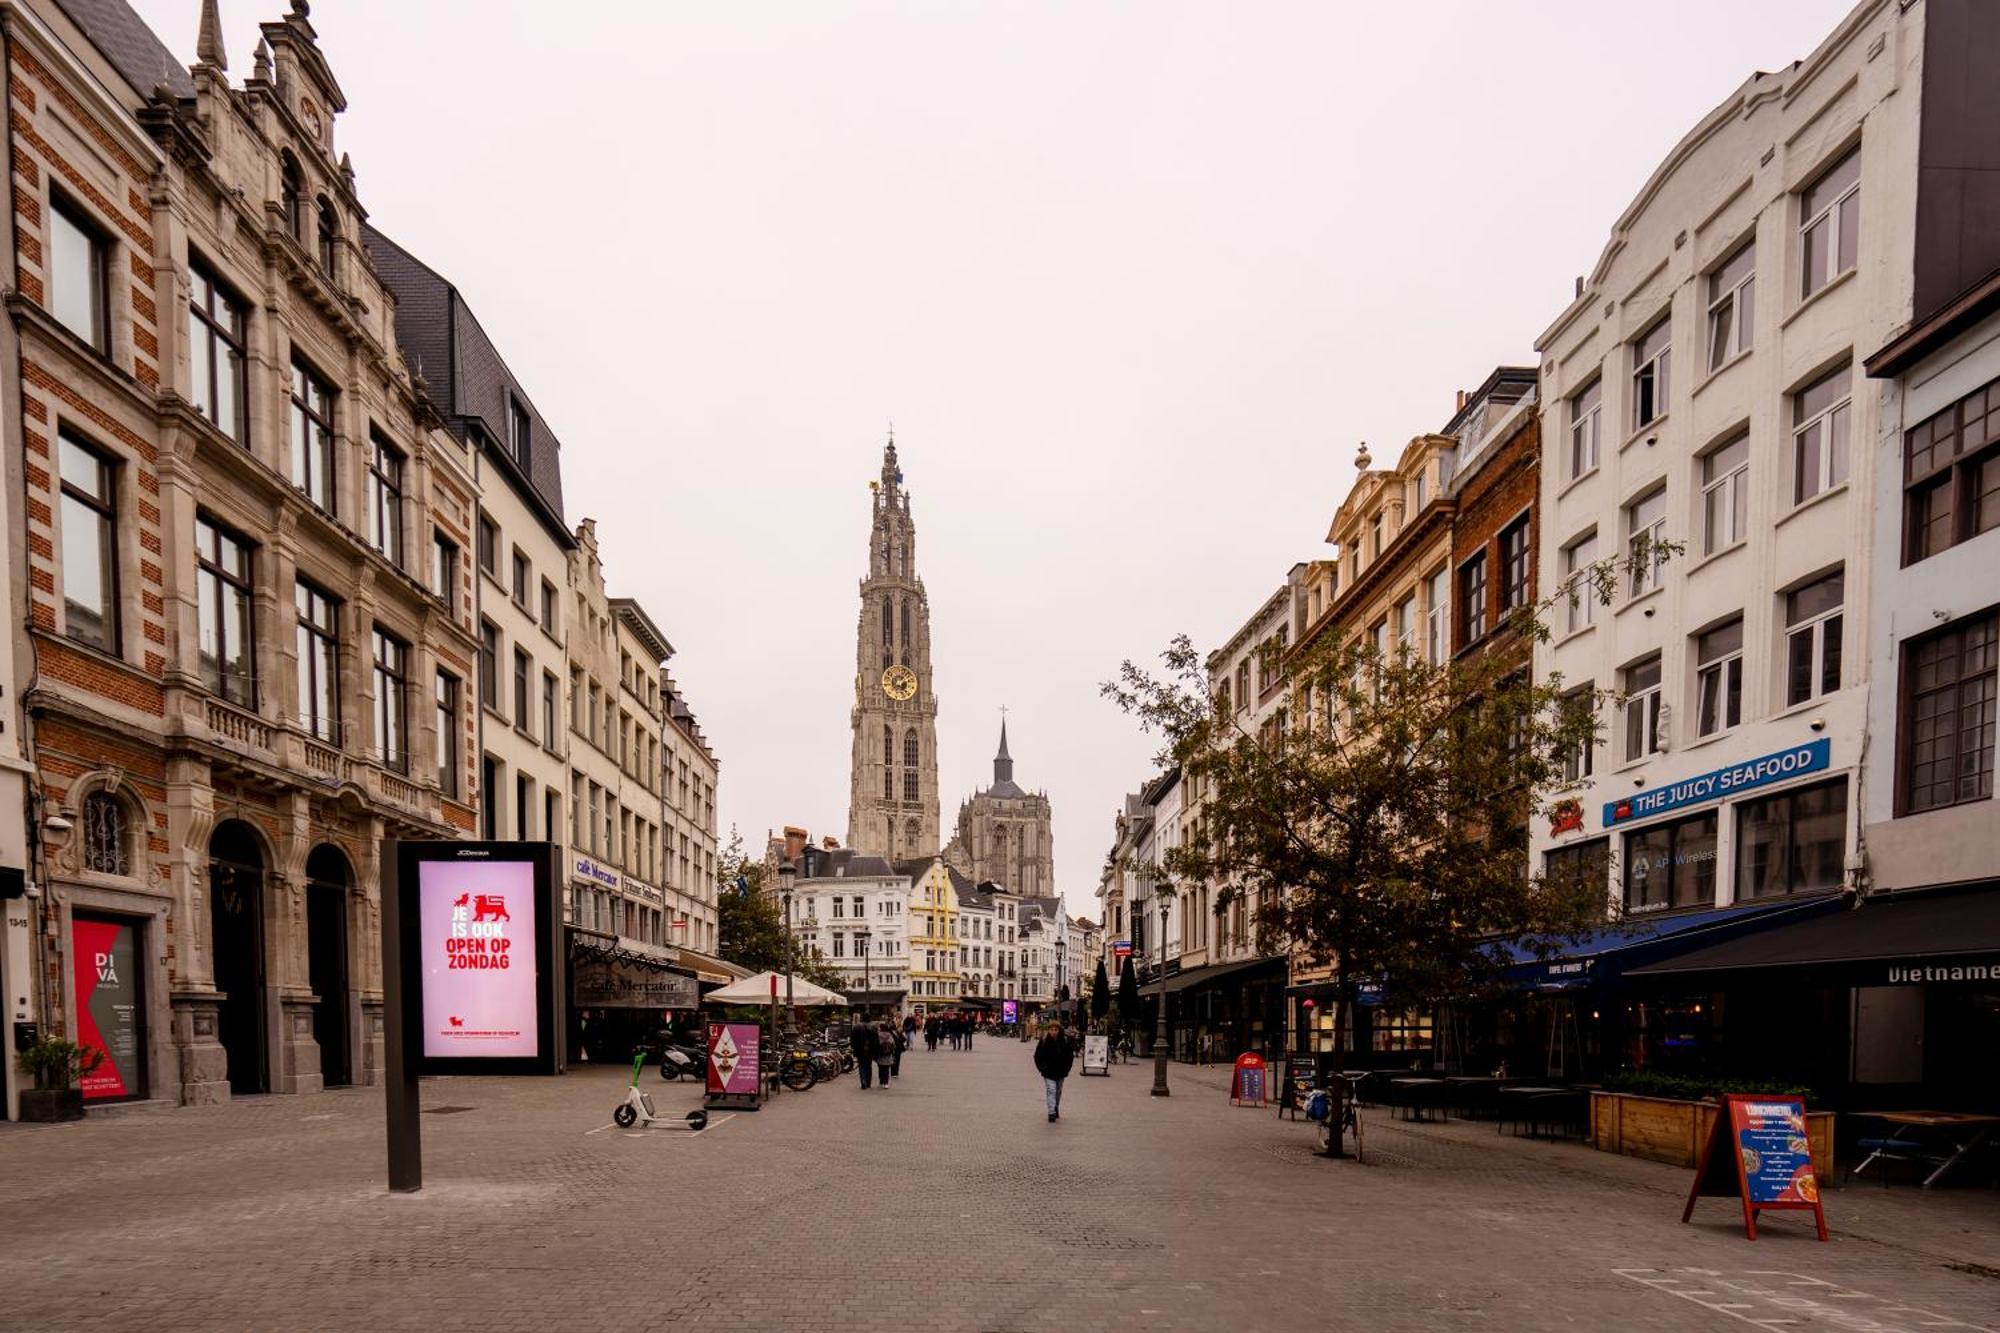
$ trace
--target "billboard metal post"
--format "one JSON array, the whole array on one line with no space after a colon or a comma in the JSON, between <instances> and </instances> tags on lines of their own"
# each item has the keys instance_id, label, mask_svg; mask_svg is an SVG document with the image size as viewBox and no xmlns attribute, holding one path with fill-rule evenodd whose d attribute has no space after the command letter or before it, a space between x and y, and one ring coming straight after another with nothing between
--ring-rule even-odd
<instances>
[{"instance_id":1,"label":"billboard metal post","mask_svg":"<svg viewBox=\"0 0 2000 1333\"><path fill-rule=\"evenodd\" d=\"M400 905L399 842L394 838L384 840L379 862L380 874L383 974L385 1024L387 1161L389 1189L395 1192L415 1192L422 1188L422 1160L418 1079L406 1048L403 1014L403 970Z\"/></svg>"}]
</instances>

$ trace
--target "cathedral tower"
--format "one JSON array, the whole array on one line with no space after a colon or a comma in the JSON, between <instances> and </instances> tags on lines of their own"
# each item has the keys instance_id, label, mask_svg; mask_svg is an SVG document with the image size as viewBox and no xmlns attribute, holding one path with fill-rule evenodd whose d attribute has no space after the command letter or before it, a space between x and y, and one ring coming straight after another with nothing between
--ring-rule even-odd
<instances>
[{"instance_id":1,"label":"cathedral tower","mask_svg":"<svg viewBox=\"0 0 2000 1333\"><path fill-rule=\"evenodd\" d=\"M993 765L993 783L966 800L958 813L954 837L943 853L948 863L977 882L992 881L1026 898L1047 898L1055 895L1050 801L1045 792L1029 792L1016 783L1004 719Z\"/></svg>"},{"instance_id":2,"label":"cathedral tower","mask_svg":"<svg viewBox=\"0 0 2000 1333\"><path fill-rule=\"evenodd\" d=\"M915 530L892 436L885 450L880 480L871 483L872 511L868 574L860 584L855 705L852 712L852 757L848 845L863 853L897 858L933 855L940 849L936 732L937 703L932 688L931 636L926 591L915 573Z\"/></svg>"}]
</instances>

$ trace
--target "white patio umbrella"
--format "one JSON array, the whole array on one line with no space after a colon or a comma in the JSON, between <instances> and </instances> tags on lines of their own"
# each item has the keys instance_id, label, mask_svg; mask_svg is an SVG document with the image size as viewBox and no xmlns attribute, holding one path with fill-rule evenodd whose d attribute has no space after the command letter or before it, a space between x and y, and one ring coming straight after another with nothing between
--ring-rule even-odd
<instances>
[{"instance_id":1,"label":"white patio umbrella","mask_svg":"<svg viewBox=\"0 0 2000 1333\"><path fill-rule=\"evenodd\" d=\"M786 1002L786 976L767 970L749 976L713 991L702 997L703 1003L720 1004L768 1004L772 997L772 982L776 980L776 995L781 1003ZM790 1004L795 1007L846 1007L848 1002L844 996L795 976L791 980Z\"/></svg>"}]
</instances>

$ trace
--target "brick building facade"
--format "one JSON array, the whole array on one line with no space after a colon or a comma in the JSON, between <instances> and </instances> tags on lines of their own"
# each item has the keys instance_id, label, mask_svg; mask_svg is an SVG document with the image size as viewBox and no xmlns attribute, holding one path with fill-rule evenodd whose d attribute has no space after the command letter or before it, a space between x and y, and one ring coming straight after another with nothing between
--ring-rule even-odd
<instances>
[{"instance_id":1,"label":"brick building facade","mask_svg":"<svg viewBox=\"0 0 2000 1333\"><path fill-rule=\"evenodd\" d=\"M27 551L27 583L12 645L32 747L37 1007L43 1027L103 1045L113 1056L85 1084L86 1099L224 1100L233 1093L305 1090L378 1078L382 1060L377 849L383 837L467 835L474 826L471 591L462 568L440 581L426 563L434 530L468 545L475 495L467 453L439 424L396 347L392 303L359 241L365 214L335 132L344 99L301 4L262 31L249 80L231 85L213 6L204 7L196 65L184 70L123 4L23 0L4 4L15 293L7 299L6 471Z\"/></svg>"}]
</instances>

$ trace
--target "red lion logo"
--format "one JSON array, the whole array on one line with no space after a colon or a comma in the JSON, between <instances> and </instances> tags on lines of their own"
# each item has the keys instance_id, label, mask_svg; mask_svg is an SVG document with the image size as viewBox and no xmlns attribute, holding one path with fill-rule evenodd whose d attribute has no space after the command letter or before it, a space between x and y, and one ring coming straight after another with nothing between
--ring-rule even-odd
<instances>
[{"instance_id":1,"label":"red lion logo","mask_svg":"<svg viewBox=\"0 0 2000 1333\"><path fill-rule=\"evenodd\" d=\"M459 1028L463 1026L463 1020L459 1017L454 1015L449 1017L449 1025L454 1028Z\"/></svg>"},{"instance_id":2,"label":"red lion logo","mask_svg":"<svg viewBox=\"0 0 2000 1333\"><path fill-rule=\"evenodd\" d=\"M511 921L511 915L506 911L504 895L476 895L472 904L474 912L473 920L477 922L486 920Z\"/></svg>"},{"instance_id":3,"label":"red lion logo","mask_svg":"<svg viewBox=\"0 0 2000 1333\"><path fill-rule=\"evenodd\" d=\"M462 908L468 906L469 894L462 894L454 900L452 904L453 908Z\"/></svg>"}]
</instances>

